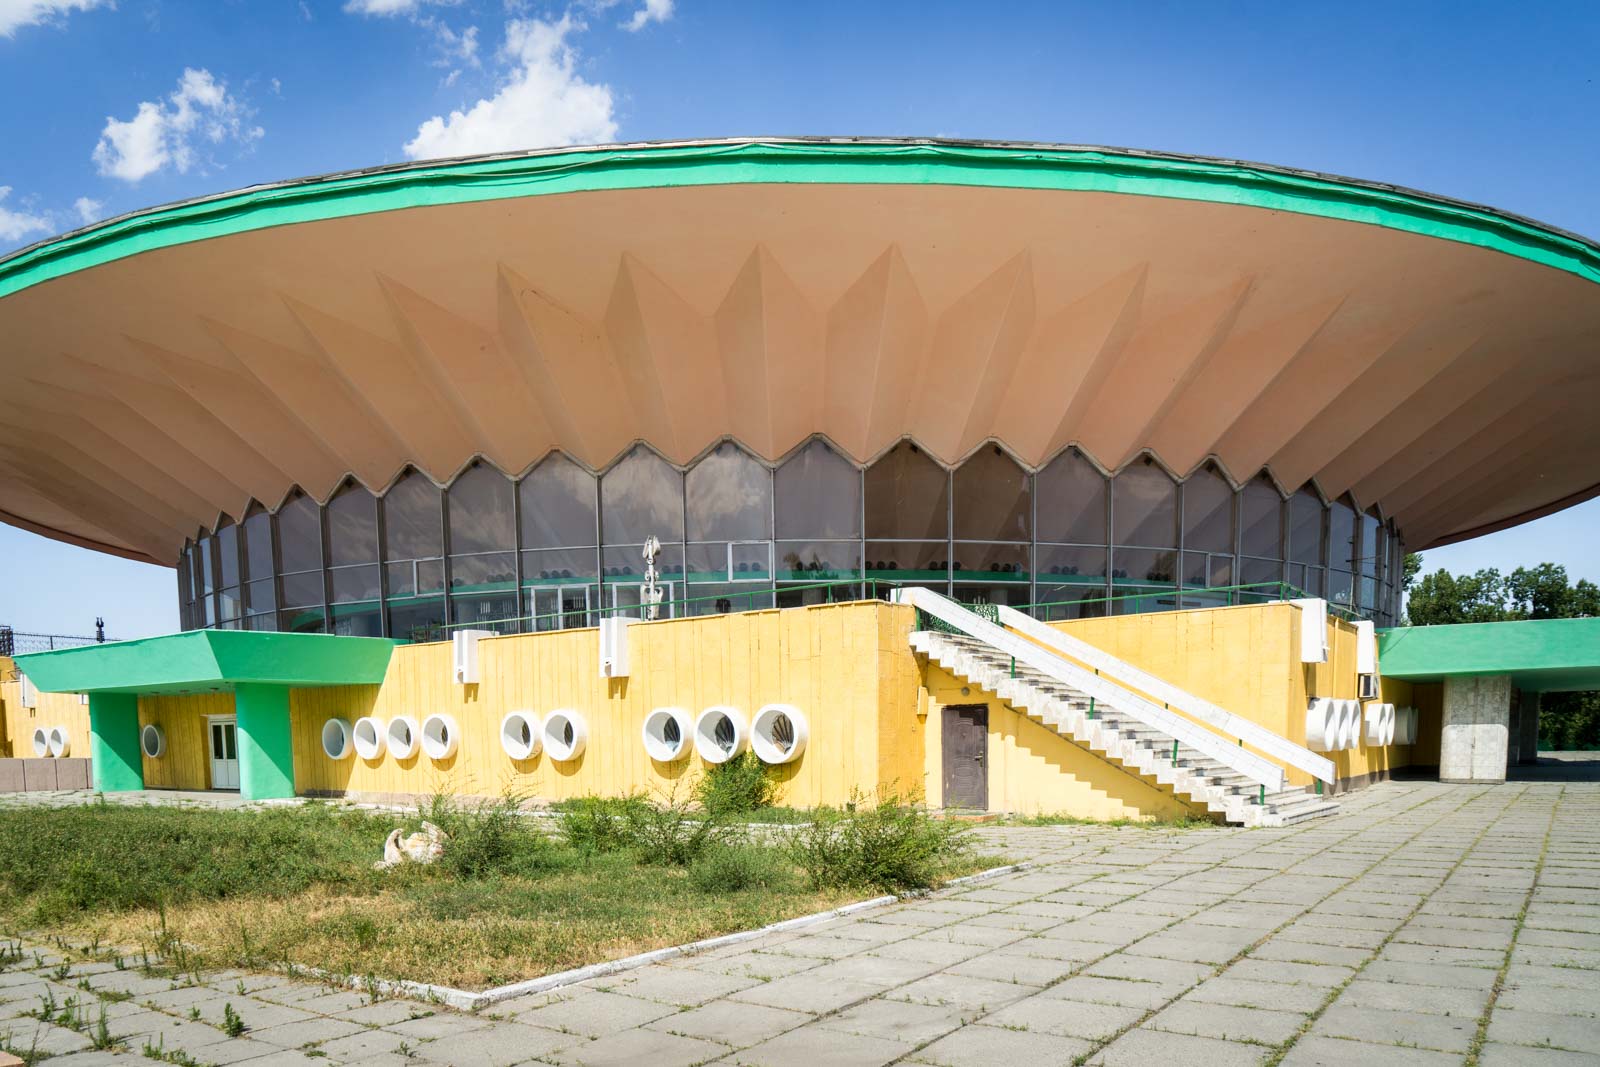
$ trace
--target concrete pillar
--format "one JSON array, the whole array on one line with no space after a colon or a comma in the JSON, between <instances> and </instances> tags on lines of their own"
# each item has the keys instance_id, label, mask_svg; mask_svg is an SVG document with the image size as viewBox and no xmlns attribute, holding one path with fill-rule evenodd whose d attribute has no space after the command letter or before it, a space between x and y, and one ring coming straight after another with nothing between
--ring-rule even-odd
<instances>
[{"instance_id":1,"label":"concrete pillar","mask_svg":"<svg viewBox=\"0 0 1600 1067\"><path fill-rule=\"evenodd\" d=\"M1536 763L1538 746L1541 693L1524 691L1521 694L1520 709L1520 735L1518 747L1518 763L1523 764Z\"/></svg>"},{"instance_id":2,"label":"concrete pillar","mask_svg":"<svg viewBox=\"0 0 1600 1067\"><path fill-rule=\"evenodd\" d=\"M288 689L284 686L240 683L235 690L241 798L249 800L278 799L295 796L294 783Z\"/></svg>"},{"instance_id":3,"label":"concrete pillar","mask_svg":"<svg viewBox=\"0 0 1600 1067\"><path fill-rule=\"evenodd\" d=\"M1506 775L1510 736L1512 689L1510 675L1446 677L1443 689L1443 723L1440 754L1440 780L1445 782L1478 783L1504 782Z\"/></svg>"},{"instance_id":4,"label":"concrete pillar","mask_svg":"<svg viewBox=\"0 0 1600 1067\"><path fill-rule=\"evenodd\" d=\"M145 788L139 735L138 698L135 694L107 693L91 693L89 697L93 789L102 792L137 791Z\"/></svg>"}]
</instances>

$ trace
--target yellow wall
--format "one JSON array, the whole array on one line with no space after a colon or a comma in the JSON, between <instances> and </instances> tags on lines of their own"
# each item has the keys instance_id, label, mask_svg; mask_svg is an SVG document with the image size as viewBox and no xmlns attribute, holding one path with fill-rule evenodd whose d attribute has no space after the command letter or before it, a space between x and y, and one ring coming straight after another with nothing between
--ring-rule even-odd
<instances>
[{"instance_id":1,"label":"yellow wall","mask_svg":"<svg viewBox=\"0 0 1600 1067\"><path fill-rule=\"evenodd\" d=\"M202 790L210 788L210 755L206 715L235 715L234 699L231 693L143 696L139 698L139 724L142 732L144 726L154 724L161 726L166 736L166 748L162 757L153 759L141 753L145 786L152 789L187 789Z\"/></svg>"},{"instance_id":2,"label":"yellow wall","mask_svg":"<svg viewBox=\"0 0 1600 1067\"><path fill-rule=\"evenodd\" d=\"M906 641L912 612L873 601L636 624L629 629L630 678L607 680L598 674L598 630L486 638L479 643L482 682L466 686L453 683L448 643L397 647L382 685L293 691L291 708L296 790L376 793L496 795L508 790L545 799L645 790L654 795L687 794L691 780L706 768L697 755L662 765L646 756L640 737L645 715L658 706L682 706L692 718L711 705L734 705L750 720L764 703L792 703L806 715L811 730L808 748L798 761L779 768L780 802L800 806L842 803L855 786L870 791L881 783L920 774L922 755L915 738L915 664ZM320 731L327 718L414 716L419 723L437 711L455 716L461 731L461 746L450 759L436 762L419 752L402 763L387 753L375 761L327 759L320 745ZM589 722L588 749L576 760L559 764L543 754L515 763L501 749L498 726L505 712L579 710ZM911 694L886 701L885 689Z\"/></svg>"},{"instance_id":3,"label":"yellow wall","mask_svg":"<svg viewBox=\"0 0 1600 1067\"><path fill-rule=\"evenodd\" d=\"M1322 664L1302 664L1299 654L1300 609L1282 602L1198 610L1104 617L1055 623L1056 627L1150 673L1299 744L1305 745L1305 713L1312 697L1355 699L1359 690L1356 668L1357 631L1352 624L1330 617L1328 624L1328 661ZM1324 754L1335 763L1338 780L1384 772L1411 762L1408 747L1367 748L1363 735L1356 749ZM1410 702L1409 685L1385 681L1381 698L1398 706ZM1291 786L1312 785L1314 778L1301 770L1286 768Z\"/></svg>"},{"instance_id":4,"label":"yellow wall","mask_svg":"<svg viewBox=\"0 0 1600 1067\"><path fill-rule=\"evenodd\" d=\"M32 736L35 729L65 726L71 739L70 757L77 758L90 756L89 710L77 694L38 693L37 708L28 709L22 706L20 697L21 683L16 681L0 681L0 735L0 754L18 758L33 758ZM11 677L11 670L0 670L0 676Z\"/></svg>"},{"instance_id":5,"label":"yellow wall","mask_svg":"<svg viewBox=\"0 0 1600 1067\"><path fill-rule=\"evenodd\" d=\"M924 767L928 803L942 807L942 710L946 705L985 704L988 709L988 808L992 811L1022 814L1058 814L1097 820L1187 816L1201 811L1132 772L1089 751L978 688L970 686L931 662L925 670L926 752Z\"/></svg>"}]
</instances>

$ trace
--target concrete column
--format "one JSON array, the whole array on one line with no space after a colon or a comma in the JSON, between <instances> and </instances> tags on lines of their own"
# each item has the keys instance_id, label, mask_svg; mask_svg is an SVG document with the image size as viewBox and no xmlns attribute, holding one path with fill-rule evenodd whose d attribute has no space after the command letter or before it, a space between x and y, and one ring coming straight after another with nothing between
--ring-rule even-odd
<instances>
[{"instance_id":1,"label":"concrete column","mask_svg":"<svg viewBox=\"0 0 1600 1067\"><path fill-rule=\"evenodd\" d=\"M284 686L240 683L235 690L241 798L249 800L278 799L295 796L289 709L289 690Z\"/></svg>"},{"instance_id":2,"label":"concrete column","mask_svg":"<svg viewBox=\"0 0 1600 1067\"><path fill-rule=\"evenodd\" d=\"M1512 690L1510 675L1446 677L1443 690L1443 723L1440 754L1440 780L1445 782L1490 783L1505 781L1510 738Z\"/></svg>"},{"instance_id":3,"label":"concrete column","mask_svg":"<svg viewBox=\"0 0 1600 1067\"><path fill-rule=\"evenodd\" d=\"M1531 764L1536 762L1538 745L1541 703L1541 693L1524 691L1521 693L1520 712L1520 738L1518 746L1518 763L1523 764Z\"/></svg>"},{"instance_id":4,"label":"concrete column","mask_svg":"<svg viewBox=\"0 0 1600 1067\"><path fill-rule=\"evenodd\" d=\"M139 735L138 698L135 694L107 693L91 693L89 697L93 789L102 792L137 791L145 788Z\"/></svg>"}]
</instances>

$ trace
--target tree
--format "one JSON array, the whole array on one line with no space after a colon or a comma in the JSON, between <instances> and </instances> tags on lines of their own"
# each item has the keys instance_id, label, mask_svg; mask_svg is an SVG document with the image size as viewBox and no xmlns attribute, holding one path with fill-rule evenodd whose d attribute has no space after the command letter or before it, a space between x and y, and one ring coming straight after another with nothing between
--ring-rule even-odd
<instances>
[{"instance_id":1,"label":"tree","mask_svg":"<svg viewBox=\"0 0 1600 1067\"><path fill-rule=\"evenodd\" d=\"M1443 569L1419 578L1421 557L1410 553L1405 559L1404 586L1411 590L1406 607L1406 624L1421 625L1600 616L1600 586L1583 578L1572 584L1563 566L1546 562L1531 568L1520 567L1505 577L1494 567L1456 576ZM1543 693L1540 720L1540 747L1556 749L1592 749L1600 747L1600 693L1594 692Z\"/></svg>"}]
</instances>

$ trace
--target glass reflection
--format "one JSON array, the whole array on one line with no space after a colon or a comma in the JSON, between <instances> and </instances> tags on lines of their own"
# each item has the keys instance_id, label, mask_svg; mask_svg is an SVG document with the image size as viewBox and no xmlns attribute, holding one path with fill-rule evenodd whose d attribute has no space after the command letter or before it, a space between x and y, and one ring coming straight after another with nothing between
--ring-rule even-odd
<instances>
[{"instance_id":1,"label":"glass reflection","mask_svg":"<svg viewBox=\"0 0 1600 1067\"><path fill-rule=\"evenodd\" d=\"M947 473L914 443L903 440L866 470L864 478L866 536L870 539L945 540L949 533L949 479Z\"/></svg>"},{"instance_id":2,"label":"glass reflection","mask_svg":"<svg viewBox=\"0 0 1600 1067\"><path fill-rule=\"evenodd\" d=\"M801 541L859 538L861 532L861 472L820 439L813 439L775 471L776 532L779 539Z\"/></svg>"},{"instance_id":3,"label":"glass reflection","mask_svg":"<svg viewBox=\"0 0 1600 1067\"><path fill-rule=\"evenodd\" d=\"M1116 476L1113 482L1113 534L1116 544L1164 548L1177 548L1177 487L1171 477L1149 455L1135 461Z\"/></svg>"},{"instance_id":4,"label":"glass reflection","mask_svg":"<svg viewBox=\"0 0 1600 1067\"><path fill-rule=\"evenodd\" d=\"M682 542L684 533L682 475L656 453L642 445L636 445L625 458L601 477L601 515L602 545L641 545L652 535L663 543Z\"/></svg>"}]
</instances>

